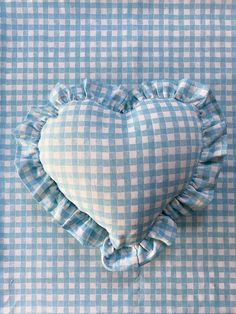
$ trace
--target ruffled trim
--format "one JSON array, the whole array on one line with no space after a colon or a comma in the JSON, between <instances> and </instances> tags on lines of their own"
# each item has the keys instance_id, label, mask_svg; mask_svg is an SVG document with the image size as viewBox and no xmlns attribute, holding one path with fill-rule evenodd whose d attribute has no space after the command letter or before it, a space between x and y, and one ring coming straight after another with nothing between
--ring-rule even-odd
<instances>
[{"instance_id":1,"label":"ruffled trim","mask_svg":"<svg viewBox=\"0 0 236 314\"><path fill-rule=\"evenodd\" d=\"M126 270L131 267L140 266L150 261L162 251L164 247L171 245L174 241L177 227L175 220L182 215L187 215L196 210L206 207L213 199L217 178L222 167L223 157L227 154L226 133L226 125L223 114L212 93L205 85L197 84L189 80L182 80L178 82L166 81L151 81L143 83L136 88L130 91L121 86L104 84L100 82L85 79L80 86L67 87L59 82L51 91L47 105L35 107L28 113L23 123L16 128L15 135L17 146L15 158L15 165L19 175L24 184L33 195L34 199L46 209L60 225L78 240L82 245L100 247L103 266L110 271ZM59 110L72 101L82 101L86 99L92 99L96 102L113 110L124 114L149 98L171 98L181 102L195 106L202 124L202 133L203 145L198 163L194 169L194 173L182 193L176 196L156 219L145 238L140 243L118 249L114 248L110 240L108 232L94 221L90 216L86 214L67 199L59 189L56 183L45 171L40 161L38 145L42 128L49 118L55 118L58 114Z\"/></svg>"},{"instance_id":2,"label":"ruffled trim","mask_svg":"<svg viewBox=\"0 0 236 314\"><path fill-rule=\"evenodd\" d=\"M126 270L130 267L138 267L143 265L147 263L160 254L163 249L167 246L170 246L174 241L176 236L177 230L177 226L175 222L169 217L164 215L159 215L155 222L151 228L148 234L140 243L128 246L123 247L117 250L115 249L110 240L108 236L106 239L100 249L101 250L102 262L105 268L110 271L122 271Z\"/></svg>"},{"instance_id":3,"label":"ruffled trim","mask_svg":"<svg viewBox=\"0 0 236 314\"><path fill-rule=\"evenodd\" d=\"M133 90L133 94L136 99L133 103L133 108L143 100L151 98L172 98L183 103L193 105L197 110L202 126L202 137L203 145L199 159L192 177L189 181L182 193L176 196L166 207L163 212L176 220L182 215L188 215L197 210L205 208L213 199L218 176L221 170L224 157L227 153L226 124L223 113L211 91L206 85L183 79L177 83L169 81L154 81L142 83L138 88Z\"/></svg>"},{"instance_id":4,"label":"ruffled trim","mask_svg":"<svg viewBox=\"0 0 236 314\"><path fill-rule=\"evenodd\" d=\"M15 159L15 166L20 177L25 185L32 194L34 199L48 211L60 225L75 237L82 245L99 247L107 236L107 231L93 221L89 216L78 209L73 203L69 201L59 189L56 183L45 171L40 161L39 154L38 144L40 137L41 130L48 119L58 115L58 110L56 106L52 106L50 103L46 106L40 106L36 108L32 108L25 118L24 122L17 127L14 134L16 139L17 145Z\"/></svg>"},{"instance_id":5,"label":"ruffled trim","mask_svg":"<svg viewBox=\"0 0 236 314\"><path fill-rule=\"evenodd\" d=\"M52 90L49 96L49 100L55 107L59 108L69 102L73 101L77 101L87 99L93 100L101 105L118 112L122 112L126 102L128 101L129 95L129 91L122 86L104 84L100 81L90 80L86 78L79 86L66 87L64 84L58 83L56 85Z\"/></svg>"}]
</instances>

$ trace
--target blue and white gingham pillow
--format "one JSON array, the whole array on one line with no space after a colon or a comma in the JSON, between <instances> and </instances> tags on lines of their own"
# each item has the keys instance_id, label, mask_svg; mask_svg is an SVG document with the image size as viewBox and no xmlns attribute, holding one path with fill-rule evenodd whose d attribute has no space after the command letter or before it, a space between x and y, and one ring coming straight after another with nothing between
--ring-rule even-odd
<instances>
[{"instance_id":1,"label":"blue and white gingham pillow","mask_svg":"<svg viewBox=\"0 0 236 314\"><path fill-rule=\"evenodd\" d=\"M134 89L128 90L121 86L109 85L86 79L80 86L68 87L58 83L50 94L48 104L34 107L28 114L24 122L18 126L15 132L17 147L15 162L18 173L26 186L33 194L34 198L46 208L58 223L84 245L90 245L100 247L103 265L109 270L124 270L130 267L143 265L158 255L165 246L173 244L176 234L176 221L179 216L189 214L194 210L205 207L213 198L214 190L226 151L226 124L220 108L211 92L206 86L187 80L175 81L150 81L143 83Z\"/></svg>"}]
</instances>

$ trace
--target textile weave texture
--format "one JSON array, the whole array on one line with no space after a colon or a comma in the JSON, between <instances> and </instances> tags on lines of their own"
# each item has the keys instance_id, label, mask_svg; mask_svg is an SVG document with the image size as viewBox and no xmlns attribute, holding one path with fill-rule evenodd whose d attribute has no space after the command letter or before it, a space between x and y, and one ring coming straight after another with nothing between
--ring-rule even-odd
<instances>
[{"instance_id":1,"label":"textile weave texture","mask_svg":"<svg viewBox=\"0 0 236 314\"><path fill-rule=\"evenodd\" d=\"M233 86L236 82L235 63L235 4L229 1L197 1L174 1L161 2L143 1L108 2L104 1L46 1L1 1L1 122L0 126L1 138L1 214L0 289L0 308L2 313L172 313L236 313L236 270L235 233L236 229L235 212L235 118ZM76 85L85 77L123 85L130 88L146 80L159 79L179 80L185 77L202 82L210 86L226 117L228 129L228 155L219 178L214 201L208 207L178 221L178 234L174 245L166 249L159 257L140 269L117 273L108 272L103 268L96 248L84 248L72 237L52 222L50 216L34 201L17 176L14 165L15 144L12 132L33 105L43 104L55 83L59 81L71 85Z\"/></svg>"},{"instance_id":2,"label":"textile weave texture","mask_svg":"<svg viewBox=\"0 0 236 314\"><path fill-rule=\"evenodd\" d=\"M190 214L194 211L205 208L212 201L217 180L222 166L222 162L227 152L227 130L222 110L207 86L187 80L177 82L159 81L144 82L139 86L129 91L122 87L106 85L102 82L89 82L86 78L79 87L67 87L58 83L49 95L49 101L46 105L33 107L14 132L17 142L15 163L18 174L35 199L71 234L82 244L100 246L103 265L109 270L126 270L134 266L138 267L157 257L165 245L171 245L176 235L176 220L179 216Z\"/></svg>"}]
</instances>

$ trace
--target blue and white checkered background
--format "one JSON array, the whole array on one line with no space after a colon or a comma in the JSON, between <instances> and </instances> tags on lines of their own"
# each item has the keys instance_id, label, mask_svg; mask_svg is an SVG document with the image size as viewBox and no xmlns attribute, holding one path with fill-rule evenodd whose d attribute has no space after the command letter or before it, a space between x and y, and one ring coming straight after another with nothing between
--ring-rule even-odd
<instances>
[{"instance_id":1,"label":"blue and white checkered background","mask_svg":"<svg viewBox=\"0 0 236 314\"><path fill-rule=\"evenodd\" d=\"M235 112L236 60L236 4L226 0L208 1L131 1L12 1L1 1L1 110L0 138L1 144L0 192L1 198L0 235L0 313L43 313L75 313L184 314L189 313L222 314L236 313L236 243L235 198L236 180L234 156L236 144ZM209 85L225 112L228 125L228 156L218 182L215 200L208 208L180 221L177 241L155 260L143 267L140 271L108 272L101 266L99 249L89 249L81 247L76 240L51 221L51 217L34 201L18 178L13 164L15 147L12 131L32 106L46 101L51 88L59 81L67 85L78 84L85 76L131 87L147 79L174 79L189 78Z\"/></svg>"}]
</instances>

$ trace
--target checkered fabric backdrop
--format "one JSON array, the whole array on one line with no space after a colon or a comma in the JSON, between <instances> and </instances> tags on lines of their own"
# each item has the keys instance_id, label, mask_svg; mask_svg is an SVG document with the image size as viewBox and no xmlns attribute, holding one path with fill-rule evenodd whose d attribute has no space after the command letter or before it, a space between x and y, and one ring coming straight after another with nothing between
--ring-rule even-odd
<instances>
[{"instance_id":1,"label":"checkered fabric backdrop","mask_svg":"<svg viewBox=\"0 0 236 314\"><path fill-rule=\"evenodd\" d=\"M0 142L1 152L0 185L1 205L0 228L0 313L43 313L84 313L175 314L198 313L211 314L236 313L236 252L235 187L236 183L235 164L235 117L234 102L236 78L236 24L236 5L229 1L126 1L6 1L1 1L1 107ZM52 87L59 81L67 85L77 85L85 76L94 79L101 79L108 83L122 84L129 88L148 79L174 79L189 78L209 85L224 110L228 126L228 156L219 178L214 202L206 209L179 221L178 235L174 245L168 248L156 259L138 271L108 272L102 267L98 249L83 248L75 239L51 221L51 217L34 201L17 176L14 165L15 144L12 132L16 125L21 122L31 106L45 102Z\"/></svg>"}]
</instances>

